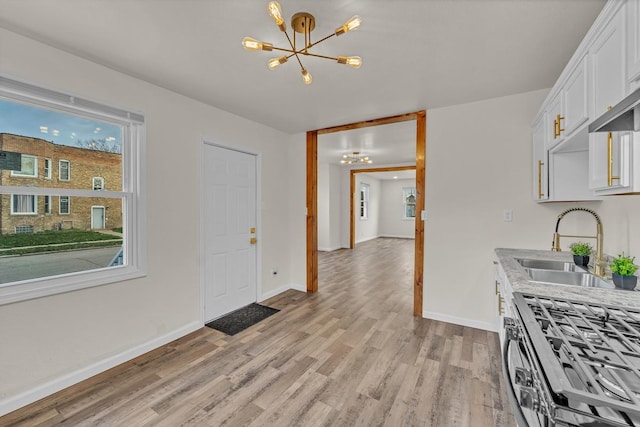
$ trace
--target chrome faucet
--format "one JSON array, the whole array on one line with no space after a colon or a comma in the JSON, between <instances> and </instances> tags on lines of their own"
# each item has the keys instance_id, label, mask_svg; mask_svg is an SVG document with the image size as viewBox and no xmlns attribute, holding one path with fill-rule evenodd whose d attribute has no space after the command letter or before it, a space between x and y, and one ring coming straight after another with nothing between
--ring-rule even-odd
<instances>
[{"instance_id":1,"label":"chrome faucet","mask_svg":"<svg viewBox=\"0 0 640 427\"><path fill-rule=\"evenodd\" d=\"M560 244L560 237L587 238L596 239L596 253L594 263L594 274L601 277L605 277L606 261L603 252L603 229L601 220L597 213L590 209L577 207L566 210L559 214L558 217L553 238L552 251L561 251ZM596 236L570 235L561 235L558 231L560 222L565 215L575 211L582 211L587 212L594 216L596 223Z\"/></svg>"}]
</instances>

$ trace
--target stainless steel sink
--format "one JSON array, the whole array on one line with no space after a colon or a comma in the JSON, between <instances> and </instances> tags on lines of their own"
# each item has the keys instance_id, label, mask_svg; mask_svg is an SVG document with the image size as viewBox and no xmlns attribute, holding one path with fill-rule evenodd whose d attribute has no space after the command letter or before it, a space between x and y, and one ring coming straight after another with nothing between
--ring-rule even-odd
<instances>
[{"instance_id":1,"label":"stainless steel sink","mask_svg":"<svg viewBox=\"0 0 640 427\"><path fill-rule=\"evenodd\" d=\"M516 259L523 267L532 269L551 270L557 271L576 272L580 272L584 273L585 269L582 268L571 262L567 262L551 260L522 259Z\"/></svg>"},{"instance_id":2,"label":"stainless steel sink","mask_svg":"<svg viewBox=\"0 0 640 427\"><path fill-rule=\"evenodd\" d=\"M525 268L525 270L529 275L533 281L543 283L569 285L587 287L607 288L614 289L614 285L596 276L586 272L547 270L531 268Z\"/></svg>"}]
</instances>

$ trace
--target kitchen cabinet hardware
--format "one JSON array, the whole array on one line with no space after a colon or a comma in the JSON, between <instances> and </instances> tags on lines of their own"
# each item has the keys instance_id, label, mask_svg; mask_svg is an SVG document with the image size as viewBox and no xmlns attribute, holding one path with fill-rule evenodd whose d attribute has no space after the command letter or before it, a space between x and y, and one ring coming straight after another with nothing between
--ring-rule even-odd
<instances>
[{"instance_id":1,"label":"kitchen cabinet hardware","mask_svg":"<svg viewBox=\"0 0 640 427\"><path fill-rule=\"evenodd\" d=\"M609 187L613 186L613 180L620 180L620 176L613 176L613 141L612 132L608 132L607 142L608 146L607 151L607 167L608 185Z\"/></svg>"},{"instance_id":2,"label":"kitchen cabinet hardware","mask_svg":"<svg viewBox=\"0 0 640 427\"><path fill-rule=\"evenodd\" d=\"M540 160L538 162L538 199L542 199L544 197L544 193L542 190L542 173L544 164L545 163Z\"/></svg>"}]
</instances>

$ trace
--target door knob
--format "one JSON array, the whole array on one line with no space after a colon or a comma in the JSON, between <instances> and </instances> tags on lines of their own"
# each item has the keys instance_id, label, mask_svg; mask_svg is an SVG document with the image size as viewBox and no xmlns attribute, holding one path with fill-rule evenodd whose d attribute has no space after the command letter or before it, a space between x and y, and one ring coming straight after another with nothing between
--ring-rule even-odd
<instances>
[{"instance_id":1,"label":"door knob","mask_svg":"<svg viewBox=\"0 0 640 427\"><path fill-rule=\"evenodd\" d=\"M250 244L254 245L255 244L257 243L257 239L254 237L253 236L250 240Z\"/></svg>"}]
</instances>

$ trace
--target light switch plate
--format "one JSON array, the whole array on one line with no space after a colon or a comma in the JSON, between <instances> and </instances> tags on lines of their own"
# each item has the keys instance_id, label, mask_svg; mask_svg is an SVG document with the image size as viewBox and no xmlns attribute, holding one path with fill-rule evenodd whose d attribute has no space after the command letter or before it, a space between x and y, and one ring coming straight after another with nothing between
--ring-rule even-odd
<instances>
[{"instance_id":1,"label":"light switch plate","mask_svg":"<svg viewBox=\"0 0 640 427\"><path fill-rule=\"evenodd\" d=\"M505 209L503 212L503 221L506 222L512 222L513 218L513 211L510 209Z\"/></svg>"}]
</instances>

